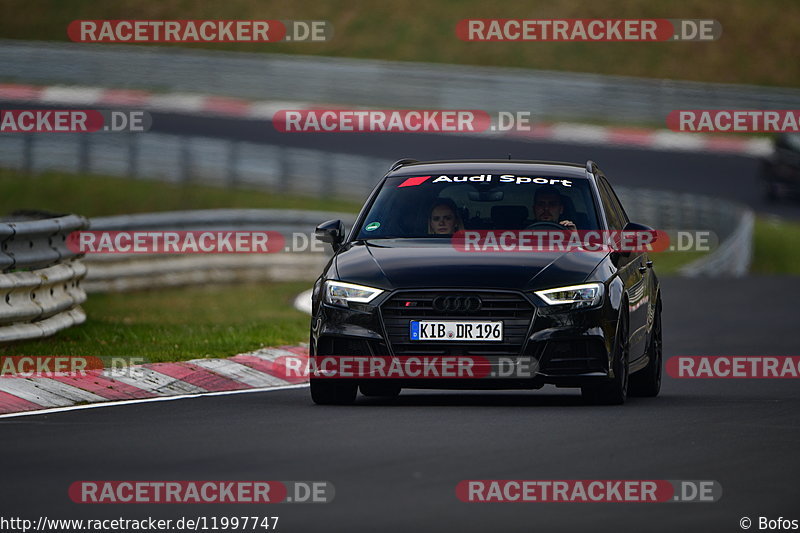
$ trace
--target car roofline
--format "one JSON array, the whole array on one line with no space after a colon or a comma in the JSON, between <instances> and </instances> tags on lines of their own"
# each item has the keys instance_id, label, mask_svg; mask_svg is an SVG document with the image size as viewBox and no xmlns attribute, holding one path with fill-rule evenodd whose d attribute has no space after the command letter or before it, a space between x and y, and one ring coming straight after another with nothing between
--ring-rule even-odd
<instances>
[{"instance_id":1,"label":"car roofline","mask_svg":"<svg viewBox=\"0 0 800 533\"><path fill-rule=\"evenodd\" d=\"M410 166L442 164L453 164L464 163L468 164L477 163L490 163L494 164L498 163L515 164L545 164L583 168L587 165L569 162L545 160L511 159L460 159L438 160L418 160L405 158L397 161L390 168L397 169L404 167Z\"/></svg>"},{"instance_id":2,"label":"car roofline","mask_svg":"<svg viewBox=\"0 0 800 533\"><path fill-rule=\"evenodd\" d=\"M591 160L587 160L585 164L581 164L569 162L557 161L514 159L461 159L441 160L421 161L408 158L404 158L393 163L384 178L392 177L402 170L412 167L431 165L485 164L535 165L545 165L568 168L572 170L583 169L589 178L595 179L601 171L595 162Z\"/></svg>"}]
</instances>

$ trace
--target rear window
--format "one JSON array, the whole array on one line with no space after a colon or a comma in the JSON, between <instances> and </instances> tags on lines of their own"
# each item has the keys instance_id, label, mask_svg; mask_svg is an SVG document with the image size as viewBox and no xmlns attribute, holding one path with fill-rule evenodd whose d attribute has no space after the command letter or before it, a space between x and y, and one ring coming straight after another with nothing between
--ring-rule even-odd
<instances>
[{"instance_id":1,"label":"rear window","mask_svg":"<svg viewBox=\"0 0 800 533\"><path fill-rule=\"evenodd\" d=\"M570 221L580 230L600 229L589 180L582 178L534 175L489 174L467 175L447 174L434 176L402 176L387 179L357 231L356 239L413 238L448 236L459 230L520 230L533 226L544 229L549 225Z\"/></svg>"}]
</instances>

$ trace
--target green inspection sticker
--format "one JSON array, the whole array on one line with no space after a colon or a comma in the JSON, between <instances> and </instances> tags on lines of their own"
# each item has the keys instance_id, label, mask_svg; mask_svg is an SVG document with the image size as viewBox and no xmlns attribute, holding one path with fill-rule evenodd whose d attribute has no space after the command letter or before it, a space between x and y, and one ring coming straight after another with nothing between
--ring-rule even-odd
<instances>
[{"instance_id":1,"label":"green inspection sticker","mask_svg":"<svg viewBox=\"0 0 800 533\"><path fill-rule=\"evenodd\" d=\"M373 231L379 228L381 224L378 222L372 222L367 225L366 224L365 230L368 231Z\"/></svg>"}]
</instances>

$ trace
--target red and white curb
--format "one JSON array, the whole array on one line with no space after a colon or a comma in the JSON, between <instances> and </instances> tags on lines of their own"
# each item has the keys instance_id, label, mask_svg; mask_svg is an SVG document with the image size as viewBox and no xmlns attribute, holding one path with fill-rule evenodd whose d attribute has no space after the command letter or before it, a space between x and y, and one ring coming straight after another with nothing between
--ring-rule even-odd
<instances>
[{"instance_id":1,"label":"red and white curb","mask_svg":"<svg viewBox=\"0 0 800 533\"><path fill-rule=\"evenodd\" d=\"M266 348L224 359L197 359L183 362L137 365L122 369L89 370L79 376L57 377L22 377L8 376L0 377L0 418L24 413L28 414L63 411L76 406L86 407L107 402L117 403L150 399L182 398L215 393L256 391L305 385L307 378L292 376L282 364L286 357L308 359L307 348L300 346L284 346L276 348Z\"/></svg>"},{"instance_id":2,"label":"red and white curb","mask_svg":"<svg viewBox=\"0 0 800 533\"><path fill-rule=\"evenodd\" d=\"M288 109L327 109L344 107L340 105L329 106L293 101L254 101L236 98L190 93L157 93L139 90L113 89L73 86L38 86L18 84L0 84L0 100L71 106L112 106L133 107L145 110L266 120L271 120L278 111ZM755 137L746 137L739 134L721 135L676 132L665 129L610 127L570 123L541 123L534 125L531 131L491 132L470 134L480 136L508 136L517 139L544 140L573 143L641 148L652 150L730 153L752 156L766 156L773 152L770 139Z\"/></svg>"}]
</instances>

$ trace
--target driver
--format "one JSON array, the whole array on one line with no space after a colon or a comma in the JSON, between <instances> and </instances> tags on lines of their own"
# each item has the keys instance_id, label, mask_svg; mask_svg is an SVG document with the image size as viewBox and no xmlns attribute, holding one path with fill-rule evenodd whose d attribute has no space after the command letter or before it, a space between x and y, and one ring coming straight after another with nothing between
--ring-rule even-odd
<instances>
[{"instance_id":1,"label":"driver","mask_svg":"<svg viewBox=\"0 0 800 533\"><path fill-rule=\"evenodd\" d=\"M561 220L564 209L562 197L557 188L551 185L538 188L534 196L533 209L536 222L550 222L559 224L570 230L577 230L576 226L571 220Z\"/></svg>"},{"instance_id":2,"label":"driver","mask_svg":"<svg viewBox=\"0 0 800 533\"><path fill-rule=\"evenodd\" d=\"M432 205L429 212L428 223L428 233L432 235L450 235L465 228L460 218L456 204L449 198L437 198Z\"/></svg>"}]
</instances>

